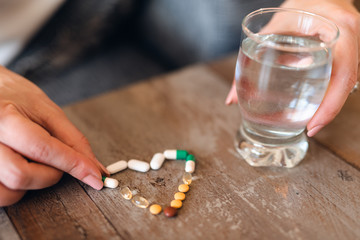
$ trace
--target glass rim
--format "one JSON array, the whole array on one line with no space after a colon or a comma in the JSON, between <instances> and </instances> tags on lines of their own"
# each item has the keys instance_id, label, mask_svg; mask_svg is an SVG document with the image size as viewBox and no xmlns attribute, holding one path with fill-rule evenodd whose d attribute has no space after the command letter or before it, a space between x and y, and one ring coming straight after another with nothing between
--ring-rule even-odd
<instances>
[{"instance_id":1,"label":"glass rim","mask_svg":"<svg viewBox=\"0 0 360 240\"><path fill-rule=\"evenodd\" d=\"M253 32L245 25L251 18L260 14L269 13L274 12L272 13L281 12L289 12L301 14L317 18L324 22L333 28L336 32L335 36L329 41L326 42L322 40L318 47L306 47L312 50L317 50L325 48L331 48L337 41L340 35L340 33L339 29L335 23L327 18L317 14L298 9L292 8L283 8L279 7L277 8L261 8L257 10L251 12L245 16L242 22L242 28L245 34L252 39L259 43L263 42L265 41L261 40L261 35ZM275 43L271 43L271 47L278 48L284 48L284 47L279 44ZM298 47L289 47L289 46L285 48L287 48L294 49L294 48L298 49Z\"/></svg>"}]
</instances>

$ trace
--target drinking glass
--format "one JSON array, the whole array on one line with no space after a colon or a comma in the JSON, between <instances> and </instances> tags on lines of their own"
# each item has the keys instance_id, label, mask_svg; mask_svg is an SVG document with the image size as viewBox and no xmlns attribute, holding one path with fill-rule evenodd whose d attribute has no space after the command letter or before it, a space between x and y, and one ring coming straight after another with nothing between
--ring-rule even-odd
<instances>
[{"instance_id":1,"label":"drinking glass","mask_svg":"<svg viewBox=\"0 0 360 240\"><path fill-rule=\"evenodd\" d=\"M304 132L306 126L318 108L326 92L331 75L332 59L332 50L339 36L339 31L336 25L327 19L312 13L294 9L274 8L262 8L247 15L242 22L242 38L235 71L236 88L240 110L242 117L241 125L236 135L235 146L240 155L252 166L275 166L291 168L297 165L305 156L308 149L308 141Z\"/></svg>"}]
</instances>

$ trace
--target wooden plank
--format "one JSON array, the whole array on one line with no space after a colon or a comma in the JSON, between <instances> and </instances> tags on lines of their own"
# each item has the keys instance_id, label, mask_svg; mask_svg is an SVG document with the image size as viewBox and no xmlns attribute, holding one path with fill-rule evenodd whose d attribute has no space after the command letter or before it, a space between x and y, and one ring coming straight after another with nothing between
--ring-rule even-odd
<instances>
[{"instance_id":1,"label":"wooden plank","mask_svg":"<svg viewBox=\"0 0 360 240\"><path fill-rule=\"evenodd\" d=\"M22 239L115 239L120 239L114 229L104 217L77 182L68 176L65 176L56 186L39 191L32 191L28 193L24 199L15 205L11 206L6 209L9 216L19 233Z\"/></svg>"},{"instance_id":2,"label":"wooden plank","mask_svg":"<svg viewBox=\"0 0 360 240\"><path fill-rule=\"evenodd\" d=\"M334 121L327 126L316 135L315 138L317 140L322 144L330 149L339 156L354 166L358 169L360 169L360 129L359 125L360 113L360 92L356 92L350 96L342 109L340 113L334 120Z\"/></svg>"},{"instance_id":3,"label":"wooden plank","mask_svg":"<svg viewBox=\"0 0 360 240\"><path fill-rule=\"evenodd\" d=\"M149 161L153 154L170 148L187 149L196 156L198 160L194 182L177 219L167 219L163 216L153 216L146 210L137 208L121 197L118 190L107 189L96 191L84 185L88 194L101 211L112 223L119 235L128 238L184 239L188 238L215 239L262 239L266 238L281 239L354 239L360 237L360 194L359 190L360 172L344 162L315 142L311 141L310 150L305 160L295 169L252 168L243 161L234 150L233 139L240 120L239 112L237 106L225 107L224 99L229 89L229 83L217 75L209 68L200 65L167 75L80 103L64 108L69 117L89 139L97 156L106 165L118 160L135 158ZM114 175L120 182L121 187L128 186L153 202L165 205L171 201L184 169L184 161L167 161L160 170L146 173L136 173L129 170ZM340 177L339 172L347 172L348 178Z\"/></svg>"},{"instance_id":4,"label":"wooden plank","mask_svg":"<svg viewBox=\"0 0 360 240\"><path fill-rule=\"evenodd\" d=\"M9 239L16 240L20 239L19 235L17 233L3 208L0 208L0 240L4 240Z\"/></svg>"}]
</instances>

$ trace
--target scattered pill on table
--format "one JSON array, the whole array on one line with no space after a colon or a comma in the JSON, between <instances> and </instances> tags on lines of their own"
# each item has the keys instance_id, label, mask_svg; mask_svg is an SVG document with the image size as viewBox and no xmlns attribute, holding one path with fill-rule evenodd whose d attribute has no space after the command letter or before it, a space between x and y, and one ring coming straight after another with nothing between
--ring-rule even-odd
<instances>
[{"instance_id":1,"label":"scattered pill on table","mask_svg":"<svg viewBox=\"0 0 360 240\"><path fill-rule=\"evenodd\" d=\"M150 167L149 163L142 161L133 159L128 161L128 167L129 169L141 172L148 172L150 168Z\"/></svg>"},{"instance_id":2,"label":"scattered pill on table","mask_svg":"<svg viewBox=\"0 0 360 240\"><path fill-rule=\"evenodd\" d=\"M177 215L177 209L172 207L168 207L164 209L164 212L165 216L169 217L173 217Z\"/></svg>"},{"instance_id":3,"label":"scattered pill on table","mask_svg":"<svg viewBox=\"0 0 360 240\"><path fill-rule=\"evenodd\" d=\"M183 175L182 179L184 184L190 185L192 182L192 174L188 172L185 172Z\"/></svg>"},{"instance_id":4,"label":"scattered pill on table","mask_svg":"<svg viewBox=\"0 0 360 240\"><path fill-rule=\"evenodd\" d=\"M177 208L181 208L182 206L182 201L180 200L172 200L170 204L172 206L170 207Z\"/></svg>"},{"instance_id":5,"label":"scattered pill on table","mask_svg":"<svg viewBox=\"0 0 360 240\"><path fill-rule=\"evenodd\" d=\"M127 200L130 200L132 197L132 193L130 189L128 188L130 187L125 187L121 189L120 193L123 198Z\"/></svg>"},{"instance_id":6,"label":"scattered pill on table","mask_svg":"<svg viewBox=\"0 0 360 240\"><path fill-rule=\"evenodd\" d=\"M157 204L154 204L150 206L149 210L151 213L151 214L155 215L159 214L162 210L161 206Z\"/></svg>"},{"instance_id":7,"label":"scattered pill on table","mask_svg":"<svg viewBox=\"0 0 360 240\"><path fill-rule=\"evenodd\" d=\"M178 189L179 191L185 193L183 192L188 192L189 190L189 186L186 184L182 184L178 186Z\"/></svg>"},{"instance_id":8,"label":"scattered pill on table","mask_svg":"<svg viewBox=\"0 0 360 240\"><path fill-rule=\"evenodd\" d=\"M156 153L152 158L151 162L150 160L150 165L151 169L156 170L160 169L163 164L165 160L165 156L161 153Z\"/></svg>"},{"instance_id":9,"label":"scattered pill on table","mask_svg":"<svg viewBox=\"0 0 360 240\"><path fill-rule=\"evenodd\" d=\"M133 200L131 200L134 205L140 208L146 208L150 205L149 204L148 200L143 197L139 196L140 195L136 195L131 199Z\"/></svg>"},{"instance_id":10,"label":"scattered pill on table","mask_svg":"<svg viewBox=\"0 0 360 240\"><path fill-rule=\"evenodd\" d=\"M104 184L104 187L112 188L116 188L119 184L119 181L115 179L107 177L102 177L102 180Z\"/></svg>"},{"instance_id":11,"label":"scattered pill on table","mask_svg":"<svg viewBox=\"0 0 360 240\"><path fill-rule=\"evenodd\" d=\"M195 171L195 158L194 156L190 154L190 155L187 156L185 166L185 172L192 173Z\"/></svg>"},{"instance_id":12,"label":"scattered pill on table","mask_svg":"<svg viewBox=\"0 0 360 240\"><path fill-rule=\"evenodd\" d=\"M186 196L183 192L178 192L174 194L174 199L177 200L181 200L181 201L185 200Z\"/></svg>"},{"instance_id":13,"label":"scattered pill on table","mask_svg":"<svg viewBox=\"0 0 360 240\"><path fill-rule=\"evenodd\" d=\"M175 160L185 160L187 158L188 154L189 153L185 150L165 150L164 153L164 155L166 159Z\"/></svg>"},{"instance_id":14,"label":"scattered pill on table","mask_svg":"<svg viewBox=\"0 0 360 240\"><path fill-rule=\"evenodd\" d=\"M127 167L127 161L123 160L121 160L119 161L114 163L109 165L105 168L109 171L110 174L114 174L121 171L126 169Z\"/></svg>"}]
</instances>

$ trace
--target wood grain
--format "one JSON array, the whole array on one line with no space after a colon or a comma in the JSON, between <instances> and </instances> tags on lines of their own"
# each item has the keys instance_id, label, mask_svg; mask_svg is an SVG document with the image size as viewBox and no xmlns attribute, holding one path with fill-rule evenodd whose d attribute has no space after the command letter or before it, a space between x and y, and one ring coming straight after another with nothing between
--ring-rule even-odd
<instances>
[{"instance_id":1,"label":"wood grain","mask_svg":"<svg viewBox=\"0 0 360 240\"><path fill-rule=\"evenodd\" d=\"M356 92L351 95L346 102L339 115L328 125L314 137L325 146L333 151L333 152L358 169L360 169L360 129L359 125L360 113L360 92Z\"/></svg>"},{"instance_id":2,"label":"wood grain","mask_svg":"<svg viewBox=\"0 0 360 240\"><path fill-rule=\"evenodd\" d=\"M274 239L307 239L312 238L323 239L353 239L360 236L360 212L358 187L360 176L358 171L313 141L307 158L296 169L274 169L252 168L239 158L233 147L234 133L239 123L239 113L236 106L228 107L224 106L224 100L230 85L206 66L197 66L168 75L65 108L67 115L88 137L98 158L106 165L121 159L127 160L133 158L149 161L153 153L172 148L187 149L198 158L196 178L177 219L167 219L163 216L151 216L147 210L139 209L120 197L118 190L106 189L98 192L84 186L85 190L107 219L111 219L112 224L120 235L130 239L135 238L165 239L201 238L216 239L223 238L236 239L240 238L261 239L270 236ZM121 186L128 186L153 202L165 205L169 203L180 181L184 165L182 161L167 161L161 170L142 174L126 171L113 176L121 182ZM341 177L340 172L347 173L348 178Z\"/></svg>"},{"instance_id":3,"label":"wood grain","mask_svg":"<svg viewBox=\"0 0 360 240\"><path fill-rule=\"evenodd\" d=\"M65 176L60 183L53 187L39 191L33 191L28 193L24 199L17 204L6 208L7 213L18 231L22 239L116 239L120 239L113 227L107 221L99 210L86 194L77 182L68 176Z\"/></svg>"},{"instance_id":4,"label":"wood grain","mask_svg":"<svg viewBox=\"0 0 360 240\"><path fill-rule=\"evenodd\" d=\"M309 151L303 162L294 169L255 168L248 165L236 152L233 145L234 136L240 122L240 115L237 106L226 107L224 103L232 78L228 71L234 65L233 59L224 64L200 65L191 67L69 106L65 107L64 111L70 119L88 138L97 157L106 165L122 159L128 160L132 158L149 161L154 153L170 149L186 149L197 157L197 169L186 199L176 218L168 219L164 215L152 216L147 209L137 208L129 201L123 199L119 192L122 187L127 186L150 201L165 206L172 200L184 170L184 161L166 161L161 170L142 173L126 170L112 176L120 181L120 188L97 191L67 176L56 186L44 190L31 192L19 203L5 209L21 239L301 239L360 239L360 172L337 156L332 145L326 145L321 138L311 139ZM355 106L351 104L352 108L341 113L354 121L352 110ZM350 157L360 151L353 147L349 153ZM352 137L356 139L360 136L355 130Z\"/></svg>"},{"instance_id":5,"label":"wood grain","mask_svg":"<svg viewBox=\"0 0 360 240\"><path fill-rule=\"evenodd\" d=\"M5 240L7 239L16 240L20 239L19 235L17 233L3 208L0 208L0 240Z\"/></svg>"}]
</instances>

